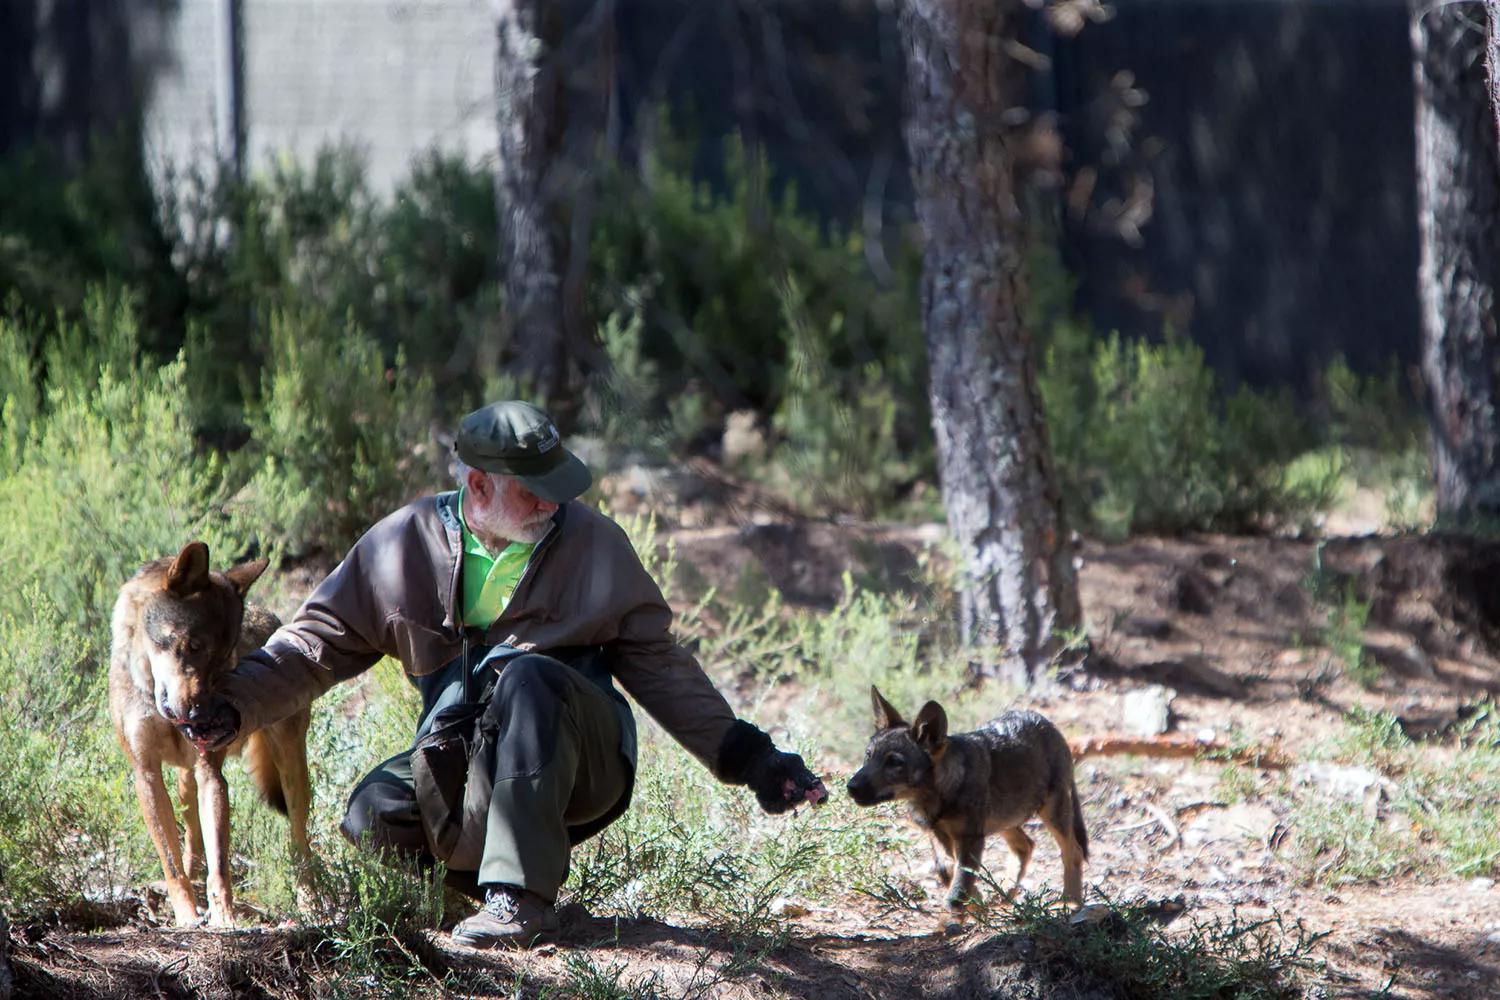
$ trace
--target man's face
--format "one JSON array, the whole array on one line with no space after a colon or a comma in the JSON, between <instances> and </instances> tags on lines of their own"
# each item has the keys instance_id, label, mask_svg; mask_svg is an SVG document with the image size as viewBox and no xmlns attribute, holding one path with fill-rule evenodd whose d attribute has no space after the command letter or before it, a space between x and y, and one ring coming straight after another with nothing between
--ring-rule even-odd
<instances>
[{"instance_id":1,"label":"man's face","mask_svg":"<svg viewBox=\"0 0 1500 1000\"><path fill-rule=\"evenodd\" d=\"M470 502L465 514L471 529L484 540L499 540L529 544L539 541L547 532L551 518L560 505L539 498L514 478L475 470L469 474L467 496Z\"/></svg>"}]
</instances>

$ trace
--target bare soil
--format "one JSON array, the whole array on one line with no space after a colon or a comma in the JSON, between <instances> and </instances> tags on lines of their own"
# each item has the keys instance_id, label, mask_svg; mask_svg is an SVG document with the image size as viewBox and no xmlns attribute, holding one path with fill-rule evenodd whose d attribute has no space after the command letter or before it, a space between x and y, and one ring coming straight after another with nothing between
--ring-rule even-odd
<instances>
[{"instance_id":1,"label":"bare soil","mask_svg":"<svg viewBox=\"0 0 1500 1000\"><path fill-rule=\"evenodd\" d=\"M1076 740L1119 734L1125 694L1151 684L1170 688L1173 733L1239 741L1298 758L1334 733L1357 708L1394 713L1410 736L1438 740L1500 686L1500 545L1453 537L1348 537L1326 541L1211 536L1079 544L1080 579L1094 654L1067 685L1026 699ZM1251 768L1243 795L1216 795L1223 765L1189 759L1090 756L1077 765L1093 847L1085 879L1117 898L1139 897L1182 905L1184 925L1226 914L1272 915L1327 934L1316 952L1329 969L1311 996L1487 999L1500 995L1500 890L1490 878L1407 876L1327 888L1297 860L1297 813L1280 793L1286 776ZM561 944L524 955L488 955L453 946L440 933L408 943L422 970L409 984L412 994L438 995L445 975L455 995L532 996L575 975L582 959L607 978L628 964L622 983L656 975L659 995L843 997L1110 997L1111 989L1040 955L1033 942L970 925L955 928L933 912L885 911L871 901L835 912L815 907L792 920L792 938L747 978L711 986L698 962L705 949L727 962L741 945L687 924L609 921L568 910ZM10 928L9 948L16 998L281 997L308 995L331 954L308 932L258 927L232 934L171 930L145 922L75 915L70 924ZM867 582L900 585L939 529L761 523L738 528L678 528L670 533L692 585L732 588L761 578L797 603L824 607L836 598L846 568ZM1359 687L1333 668L1321 639L1329 622L1308 581L1317 566L1324 581L1372 603L1364 640L1383 669L1373 688ZM1025 883L1033 888L1060 883L1056 852L1044 838ZM1383 816L1378 794L1347 804ZM941 894L926 868L912 864L910 876ZM995 845L989 863L1004 866L1003 846Z\"/></svg>"}]
</instances>

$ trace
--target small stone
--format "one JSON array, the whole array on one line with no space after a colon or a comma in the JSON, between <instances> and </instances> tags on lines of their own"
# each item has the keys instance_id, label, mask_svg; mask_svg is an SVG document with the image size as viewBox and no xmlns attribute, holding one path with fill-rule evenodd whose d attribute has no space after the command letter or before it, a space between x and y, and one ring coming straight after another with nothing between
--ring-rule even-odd
<instances>
[{"instance_id":1,"label":"small stone","mask_svg":"<svg viewBox=\"0 0 1500 1000\"><path fill-rule=\"evenodd\" d=\"M770 905L770 912L774 916L786 919L796 919L808 916L811 911L805 906L787 898L776 898Z\"/></svg>"},{"instance_id":2,"label":"small stone","mask_svg":"<svg viewBox=\"0 0 1500 1000\"><path fill-rule=\"evenodd\" d=\"M1467 887L1470 892L1485 892L1491 890L1495 884L1495 879L1486 877L1478 877L1469 881Z\"/></svg>"},{"instance_id":3,"label":"small stone","mask_svg":"<svg viewBox=\"0 0 1500 1000\"><path fill-rule=\"evenodd\" d=\"M1175 694L1168 689L1157 684L1132 690L1125 694L1121 705L1122 728L1135 735L1148 738L1167 733L1171 725L1171 703Z\"/></svg>"}]
</instances>

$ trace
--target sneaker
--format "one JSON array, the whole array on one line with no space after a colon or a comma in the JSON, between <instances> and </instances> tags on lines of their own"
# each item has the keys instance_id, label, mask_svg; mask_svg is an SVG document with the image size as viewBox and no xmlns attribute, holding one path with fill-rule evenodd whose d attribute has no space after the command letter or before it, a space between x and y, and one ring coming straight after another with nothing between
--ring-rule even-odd
<instances>
[{"instance_id":1,"label":"sneaker","mask_svg":"<svg viewBox=\"0 0 1500 1000\"><path fill-rule=\"evenodd\" d=\"M552 939L559 928L555 907L534 893L509 885L486 886L485 904L478 912L462 921L452 930L452 941L475 948L513 947L526 948Z\"/></svg>"}]
</instances>

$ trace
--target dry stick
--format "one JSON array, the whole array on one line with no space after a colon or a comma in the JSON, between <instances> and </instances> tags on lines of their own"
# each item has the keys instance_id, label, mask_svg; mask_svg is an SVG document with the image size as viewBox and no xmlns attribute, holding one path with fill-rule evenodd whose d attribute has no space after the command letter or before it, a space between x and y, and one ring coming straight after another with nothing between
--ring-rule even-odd
<instances>
[{"instance_id":1,"label":"dry stick","mask_svg":"<svg viewBox=\"0 0 1500 1000\"><path fill-rule=\"evenodd\" d=\"M1217 741L1186 739L1145 738L1125 736L1105 736L1069 742L1074 761L1096 756L1133 755L1169 759L1209 757L1266 769L1284 769L1293 765L1290 759L1277 750L1267 748L1251 749L1232 747Z\"/></svg>"}]
</instances>

